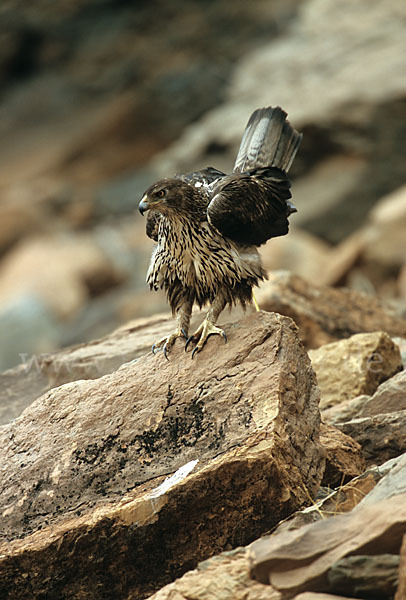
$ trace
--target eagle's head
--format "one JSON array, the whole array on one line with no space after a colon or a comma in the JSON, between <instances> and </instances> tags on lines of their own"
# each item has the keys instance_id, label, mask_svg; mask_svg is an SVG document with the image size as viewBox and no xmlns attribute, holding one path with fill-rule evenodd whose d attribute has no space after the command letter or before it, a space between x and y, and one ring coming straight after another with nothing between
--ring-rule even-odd
<instances>
[{"instance_id":1,"label":"eagle's head","mask_svg":"<svg viewBox=\"0 0 406 600\"><path fill-rule=\"evenodd\" d=\"M170 216L187 212L189 207L193 201L194 189L188 184L179 179L171 178L167 178L159 181L150 186L145 193L139 204L139 210L142 215L148 210L152 210L157 211L166 216Z\"/></svg>"}]
</instances>

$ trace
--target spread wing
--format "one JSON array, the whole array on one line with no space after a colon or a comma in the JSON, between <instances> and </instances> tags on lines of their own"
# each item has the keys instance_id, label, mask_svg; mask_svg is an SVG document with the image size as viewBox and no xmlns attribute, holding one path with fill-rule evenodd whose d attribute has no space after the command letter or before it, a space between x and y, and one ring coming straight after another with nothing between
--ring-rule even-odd
<instances>
[{"instance_id":1,"label":"spread wing","mask_svg":"<svg viewBox=\"0 0 406 600\"><path fill-rule=\"evenodd\" d=\"M302 137L289 123L286 112L279 107L258 109L251 115L244 132L232 175L223 178L212 185L212 195L207 212L209 222L225 236L240 244L253 245L262 245L267 239L287 234L289 225L288 216L297 209L291 203L290 183L286 174L298 150Z\"/></svg>"},{"instance_id":2,"label":"spread wing","mask_svg":"<svg viewBox=\"0 0 406 600\"><path fill-rule=\"evenodd\" d=\"M219 230L221 234L240 244L259 246L272 237L284 235L288 232L288 216L297 210L291 202L290 183L283 171L274 167L253 169L243 174L235 173L222 179L214 186L212 198L208 206L207 213L209 222Z\"/></svg>"}]
</instances>

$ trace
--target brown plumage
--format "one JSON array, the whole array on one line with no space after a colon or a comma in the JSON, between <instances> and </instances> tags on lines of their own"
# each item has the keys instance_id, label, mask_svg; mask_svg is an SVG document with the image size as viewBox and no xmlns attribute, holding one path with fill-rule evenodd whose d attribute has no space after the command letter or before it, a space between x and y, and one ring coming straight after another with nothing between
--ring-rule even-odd
<instances>
[{"instance_id":1,"label":"brown plumage","mask_svg":"<svg viewBox=\"0 0 406 600\"><path fill-rule=\"evenodd\" d=\"M177 337L183 336L187 339L186 348L191 340L197 342L192 355L202 349L208 336L214 333L226 336L215 324L224 307L239 302L244 306L252 300L252 287L267 276L256 248L272 237L284 235L288 232L288 216L296 210L291 201L290 184L286 173L293 161L302 137L286 120L286 114L280 107L256 109L251 116L245 130L232 174L227 175L211 167L197 172L176 175L153 184L146 192L140 203L140 213L148 211L146 230L148 236L157 242L147 275L147 281L152 289L165 289L173 313L178 315L178 327L175 333L155 344L153 350L163 348L165 356ZM191 311L195 301L200 307L209 302L211 307L203 323L190 339L188 334Z\"/></svg>"}]
</instances>

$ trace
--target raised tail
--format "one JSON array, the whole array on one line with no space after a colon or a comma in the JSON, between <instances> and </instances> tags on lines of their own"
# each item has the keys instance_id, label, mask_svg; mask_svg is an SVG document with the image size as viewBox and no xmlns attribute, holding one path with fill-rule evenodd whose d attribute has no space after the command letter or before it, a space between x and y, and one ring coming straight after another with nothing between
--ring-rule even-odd
<instances>
[{"instance_id":1,"label":"raised tail","mask_svg":"<svg viewBox=\"0 0 406 600\"><path fill-rule=\"evenodd\" d=\"M279 107L268 107L255 110L247 123L233 170L235 172L243 172L253 168L268 167L273 166L287 172L293 161L302 139L302 135L297 132L286 119L287 113Z\"/></svg>"}]
</instances>

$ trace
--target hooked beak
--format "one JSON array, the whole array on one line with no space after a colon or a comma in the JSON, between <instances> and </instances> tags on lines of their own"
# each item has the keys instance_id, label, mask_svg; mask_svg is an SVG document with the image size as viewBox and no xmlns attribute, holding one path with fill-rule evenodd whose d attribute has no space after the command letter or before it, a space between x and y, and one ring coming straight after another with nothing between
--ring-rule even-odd
<instances>
[{"instance_id":1,"label":"hooked beak","mask_svg":"<svg viewBox=\"0 0 406 600\"><path fill-rule=\"evenodd\" d=\"M149 206L147 196L144 196L141 200L139 204L139 211L141 214L142 216L149 208Z\"/></svg>"}]
</instances>

